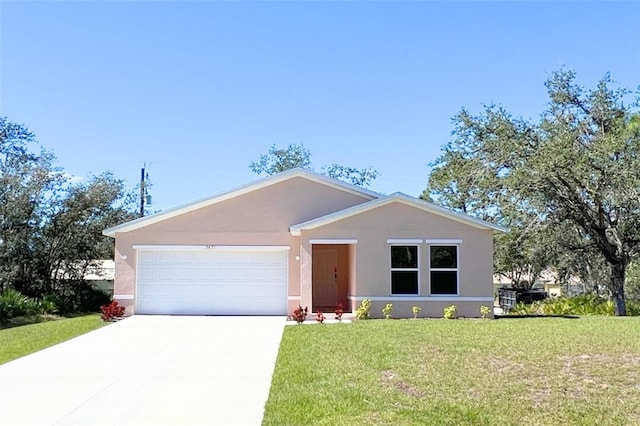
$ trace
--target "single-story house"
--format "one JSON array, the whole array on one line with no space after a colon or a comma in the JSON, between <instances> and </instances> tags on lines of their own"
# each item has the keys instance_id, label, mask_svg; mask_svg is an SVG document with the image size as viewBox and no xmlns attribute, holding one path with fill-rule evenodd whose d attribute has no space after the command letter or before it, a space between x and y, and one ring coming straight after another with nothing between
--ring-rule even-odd
<instances>
[{"instance_id":1,"label":"single-story house","mask_svg":"<svg viewBox=\"0 0 640 426\"><path fill-rule=\"evenodd\" d=\"M213 197L128 222L105 230L105 235L115 238L115 263L114 300L125 306L127 314L235 315L288 315L298 306L330 313L340 302L346 312L354 311L364 298L372 301L372 316L380 318L385 304L393 303L395 317L410 317L412 306L420 305L422 316L441 317L444 306L455 304L459 316L480 317L480 306L493 303L493 233L506 231L499 226L399 193L384 195L303 169L294 169L261 179Z\"/></svg>"}]
</instances>

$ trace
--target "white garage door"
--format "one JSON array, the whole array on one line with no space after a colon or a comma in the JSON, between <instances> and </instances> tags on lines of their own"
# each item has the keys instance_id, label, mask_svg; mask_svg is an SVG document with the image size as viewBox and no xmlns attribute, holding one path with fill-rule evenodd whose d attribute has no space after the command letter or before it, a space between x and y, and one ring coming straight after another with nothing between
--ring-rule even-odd
<instances>
[{"instance_id":1,"label":"white garage door","mask_svg":"<svg viewBox=\"0 0 640 426\"><path fill-rule=\"evenodd\" d=\"M150 248L138 249L137 274L136 314L233 315L287 315L287 251L281 248L224 248L216 247L207 249L158 249Z\"/></svg>"}]
</instances>

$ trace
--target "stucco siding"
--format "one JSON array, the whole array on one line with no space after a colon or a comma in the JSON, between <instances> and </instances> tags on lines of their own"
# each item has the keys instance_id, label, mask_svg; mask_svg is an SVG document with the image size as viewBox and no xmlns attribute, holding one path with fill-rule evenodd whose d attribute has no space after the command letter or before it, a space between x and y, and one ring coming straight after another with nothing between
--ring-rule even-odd
<instances>
[{"instance_id":1,"label":"stucco siding","mask_svg":"<svg viewBox=\"0 0 640 426\"><path fill-rule=\"evenodd\" d=\"M128 232L116 233L116 275L114 281L114 295L135 296L136 262L136 252L133 245L187 245L290 246L288 264L288 293L291 297L288 302L289 308L300 303L294 296L300 296L300 259L305 257L300 250L300 238L292 236L289 231L290 225L369 201L365 196L360 196L299 177L295 177L224 201ZM120 299L120 303L129 304L129 311L134 303L128 299Z\"/></svg>"},{"instance_id":2,"label":"stucco siding","mask_svg":"<svg viewBox=\"0 0 640 426\"><path fill-rule=\"evenodd\" d=\"M352 238L358 241L355 251L355 290L350 286L352 294L359 297L391 297L391 274L390 245L387 241L391 239L420 239L419 250L419 297L430 297L428 260L429 252L429 244L424 240L453 239L462 241L459 245L458 279L459 283L458 296L465 297L492 297L492 231L477 228L438 215L425 213L419 209L399 203L391 204L311 230L301 232L303 240L319 238Z\"/></svg>"},{"instance_id":3,"label":"stucco siding","mask_svg":"<svg viewBox=\"0 0 640 426\"><path fill-rule=\"evenodd\" d=\"M115 260L114 298L127 307L127 314L135 307L137 253L133 246L288 246L288 292L287 303L289 314L298 304L311 308L313 304L312 272L314 244L333 245L339 250L337 272L338 294L347 295L345 310L353 309L363 297L374 297L374 310L379 311L385 303L393 303L398 317L411 317L411 306L419 304L425 316L441 316L444 305L457 304L461 316L479 316L479 308L492 294L492 257L493 229L491 225L447 214L440 209L428 207L409 197L381 198L373 202L376 194L351 188L298 172L283 180L278 179L230 193L212 201L201 202L149 219L142 219L123 226L113 228L105 234L116 237ZM437 299L430 291L429 243L443 239L458 247L458 293ZM390 245L400 240L410 240L418 246L419 262L418 275L419 279L418 294L405 297L391 295L391 266ZM373 312L375 317L381 316L381 312ZM348 209L361 204L360 208Z\"/></svg>"},{"instance_id":4,"label":"stucco siding","mask_svg":"<svg viewBox=\"0 0 640 426\"><path fill-rule=\"evenodd\" d=\"M349 193L299 177L284 181L187 213L144 227L141 231L163 234L175 232L187 232L196 229L200 232L255 233L288 233L291 225L312 219L368 201L365 197Z\"/></svg>"}]
</instances>

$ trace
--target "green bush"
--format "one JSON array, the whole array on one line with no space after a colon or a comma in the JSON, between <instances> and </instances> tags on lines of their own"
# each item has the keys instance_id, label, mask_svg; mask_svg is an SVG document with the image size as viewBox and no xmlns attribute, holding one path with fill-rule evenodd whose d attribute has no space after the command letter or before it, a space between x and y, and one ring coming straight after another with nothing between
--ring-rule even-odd
<instances>
[{"instance_id":1,"label":"green bush","mask_svg":"<svg viewBox=\"0 0 640 426\"><path fill-rule=\"evenodd\" d=\"M510 314L519 315L575 315L584 316L593 315L612 316L615 312L615 306L613 301L599 296L596 294L592 293L566 297L558 297L550 298L530 304L519 303L510 312ZM627 301L627 314L631 316L640 315L640 304L631 301Z\"/></svg>"},{"instance_id":2,"label":"green bush","mask_svg":"<svg viewBox=\"0 0 640 426\"><path fill-rule=\"evenodd\" d=\"M100 306L111 303L111 297L106 293L99 289L95 288L83 281L76 281L70 280L68 281L61 281L61 288L56 294L56 307L61 314L84 312L100 312Z\"/></svg>"},{"instance_id":3,"label":"green bush","mask_svg":"<svg viewBox=\"0 0 640 426\"><path fill-rule=\"evenodd\" d=\"M529 304L527 304L520 302L515 305L516 306L509 311L509 314L518 315L538 315L543 313L542 308L543 310L542 302L536 302Z\"/></svg>"},{"instance_id":4,"label":"green bush","mask_svg":"<svg viewBox=\"0 0 640 426\"><path fill-rule=\"evenodd\" d=\"M489 306L483 305L480 308L480 310L481 318L485 319L491 312L491 308Z\"/></svg>"},{"instance_id":5,"label":"green bush","mask_svg":"<svg viewBox=\"0 0 640 426\"><path fill-rule=\"evenodd\" d=\"M454 319L456 316L457 307L455 305L451 305L446 307L443 309L443 317L446 319Z\"/></svg>"},{"instance_id":6,"label":"green bush","mask_svg":"<svg viewBox=\"0 0 640 426\"><path fill-rule=\"evenodd\" d=\"M640 302L634 301L627 301L626 307L627 309L627 315L632 316L640 316Z\"/></svg>"},{"instance_id":7,"label":"green bush","mask_svg":"<svg viewBox=\"0 0 640 426\"><path fill-rule=\"evenodd\" d=\"M370 317L371 305L371 300L369 299L363 299L360 306L356 309L356 319L360 320L361 319L367 319Z\"/></svg>"},{"instance_id":8,"label":"green bush","mask_svg":"<svg viewBox=\"0 0 640 426\"><path fill-rule=\"evenodd\" d=\"M41 301L41 308L42 314L53 314L58 312L58 300L57 296L53 294L49 294L44 296Z\"/></svg>"},{"instance_id":9,"label":"green bush","mask_svg":"<svg viewBox=\"0 0 640 426\"><path fill-rule=\"evenodd\" d=\"M386 304L384 308L382 310L383 316L384 314L385 319L390 319L392 316L393 308L393 304L389 303L390 304Z\"/></svg>"},{"instance_id":10,"label":"green bush","mask_svg":"<svg viewBox=\"0 0 640 426\"><path fill-rule=\"evenodd\" d=\"M411 307L414 318L415 319L421 311L421 307L417 305Z\"/></svg>"},{"instance_id":11,"label":"green bush","mask_svg":"<svg viewBox=\"0 0 640 426\"><path fill-rule=\"evenodd\" d=\"M39 315L42 310L40 302L35 299L32 299L13 289L8 289L1 293L0 294L0 322L3 322L9 319L21 316Z\"/></svg>"}]
</instances>

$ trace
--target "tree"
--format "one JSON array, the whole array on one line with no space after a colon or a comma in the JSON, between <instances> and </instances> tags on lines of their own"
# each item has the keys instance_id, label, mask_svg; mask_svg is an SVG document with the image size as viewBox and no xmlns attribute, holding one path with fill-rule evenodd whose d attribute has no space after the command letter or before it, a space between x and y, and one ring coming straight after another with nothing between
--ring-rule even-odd
<instances>
[{"instance_id":1,"label":"tree","mask_svg":"<svg viewBox=\"0 0 640 426\"><path fill-rule=\"evenodd\" d=\"M74 184L67 175L53 165L54 157L44 149L34 150L35 137L25 126L9 122L6 118L0 118L0 289L13 288L31 297L41 297L51 293L69 300L89 291L88 284L83 281L84 273L95 260L113 257L113 242L101 234L103 229L134 217L135 195L126 193L123 182L108 173L93 177L84 182ZM72 306L80 306L74 300L70 300Z\"/></svg>"},{"instance_id":2,"label":"tree","mask_svg":"<svg viewBox=\"0 0 640 426\"><path fill-rule=\"evenodd\" d=\"M311 167L311 152L301 144L291 144L286 148L277 148L274 144L266 154L262 154L257 162L250 163L250 168L254 173L271 175L298 167L313 170ZM366 187L370 186L371 182L379 175L379 172L371 167L359 169L354 167L349 167L335 163L321 168L321 173L330 177L337 179L342 180L357 186Z\"/></svg>"},{"instance_id":3,"label":"tree","mask_svg":"<svg viewBox=\"0 0 640 426\"><path fill-rule=\"evenodd\" d=\"M379 174L379 172L371 167L363 168L359 169L334 163L333 165L322 167L322 173L330 177L348 182L354 185L364 187L369 187L372 182Z\"/></svg>"},{"instance_id":4,"label":"tree","mask_svg":"<svg viewBox=\"0 0 640 426\"><path fill-rule=\"evenodd\" d=\"M608 273L606 286L615 304L617 315L626 315L624 284L627 267L640 251L640 118L637 102L628 106L623 102L628 90L610 89L611 79L607 74L593 90L586 90L575 83L575 72L560 69L545 82L550 100L548 107L537 123L515 117L502 108L490 105L480 115L474 116L464 109L454 117L455 126L452 139L436 163L425 194L454 208L482 216L489 216L521 233L529 248L542 244L537 240L543 232L548 234L547 253L524 255L530 264L545 255L551 264L563 254L579 253L594 259L593 265L601 258ZM531 220L511 222L513 213Z\"/></svg>"},{"instance_id":5,"label":"tree","mask_svg":"<svg viewBox=\"0 0 640 426\"><path fill-rule=\"evenodd\" d=\"M254 172L258 174L266 173L267 175L271 175L295 168L309 168L311 164L310 159L311 154L309 150L305 148L302 144L290 144L287 148L283 149L278 148L274 145L269 149L267 154L261 155L259 161L250 163L250 169Z\"/></svg>"},{"instance_id":6,"label":"tree","mask_svg":"<svg viewBox=\"0 0 640 426\"><path fill-rule=\"evenodd\" d=\"M42 149L35 152L30 149L35 142L35 137L26 127L9 121L5 117L0 117L0 291L9 286L21 287L32 281L33 251L40 237L40 226L44 220L52 199L56 197L63 175L51 165L54 156Z\"/></svg>"}]
</instances>

